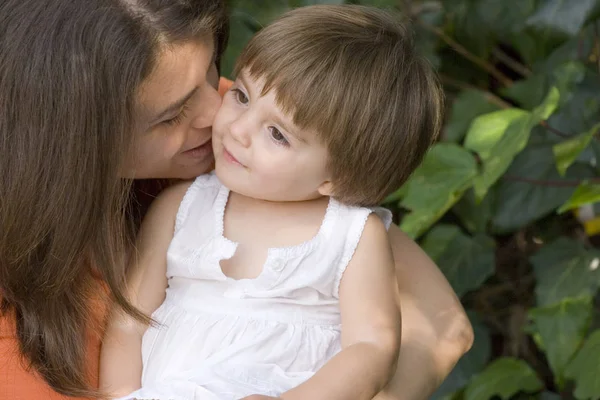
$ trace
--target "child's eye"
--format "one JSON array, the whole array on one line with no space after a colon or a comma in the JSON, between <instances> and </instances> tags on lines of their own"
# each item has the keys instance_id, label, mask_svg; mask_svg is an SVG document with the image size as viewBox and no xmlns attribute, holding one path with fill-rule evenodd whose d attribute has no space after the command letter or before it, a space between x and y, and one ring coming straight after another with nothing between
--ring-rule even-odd
<instances>
[{"instance_id":1,"label":"child's eye","mask_svg":"<svg viewBox=\"0 0 600 400\"><path fill-rule=\"evenodd\" d=\"M278 129L274 127L270 127L269 129L271 138L276 144L284 146L289 146L289 142L283 134Z\"/></svg>"},{"instance_id":2,"label":"child's eye","mask_svg":"<svg viewBox=\"0 0 600 400\"><path fill-rule=\"evenodd\" d=\"M245 105L247 104L249 100L247 96L244 92L237 88L232 89L232 93L233 92L236 99L239 103Z\"/></svg>"}]
</instances>

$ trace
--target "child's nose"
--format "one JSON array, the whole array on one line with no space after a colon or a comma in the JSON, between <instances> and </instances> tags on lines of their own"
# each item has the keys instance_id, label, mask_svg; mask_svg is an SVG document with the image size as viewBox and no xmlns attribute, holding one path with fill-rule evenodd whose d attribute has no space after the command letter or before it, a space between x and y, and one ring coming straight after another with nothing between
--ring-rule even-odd
<instances>
[{"instance_id":1,"label":"child's nose","mask_svg":"<svg viewBox=\"0 0 600 400\"><path fill-rule=\"evenodd\" d=\"M239 143L244 147L249 147L251 143L251 137L250 130L252 129L247 113L243 113L231 123L230 128L230 132L232 137Z\"/></svg>"}]
</instances>

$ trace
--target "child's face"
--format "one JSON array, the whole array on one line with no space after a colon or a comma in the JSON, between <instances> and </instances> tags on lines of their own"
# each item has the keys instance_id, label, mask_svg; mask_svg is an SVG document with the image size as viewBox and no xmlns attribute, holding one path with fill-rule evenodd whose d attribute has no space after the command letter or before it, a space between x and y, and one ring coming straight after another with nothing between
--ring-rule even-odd
<instances>
[{"instance_id":1,"label":"child's face","mask_svg":"<svg viewBox=\"0 0 600 400\"><path fill-rule=\"evenodd\" d=\"M292 118L281 111L275 101L274 89L264 96L260 95L263 85L262 80L255 80L246 73L242 72L229 91L225 94L222 105L215 118L213 126L213 146L216 164L216 173L223 184L233 191L249 197L272 201L300 201L317 198L322 195L329 195L330 186L327 168L327 151L325 146L319 142L316 133L299 129L292 122Z\"/></svg>"}]
</instances>

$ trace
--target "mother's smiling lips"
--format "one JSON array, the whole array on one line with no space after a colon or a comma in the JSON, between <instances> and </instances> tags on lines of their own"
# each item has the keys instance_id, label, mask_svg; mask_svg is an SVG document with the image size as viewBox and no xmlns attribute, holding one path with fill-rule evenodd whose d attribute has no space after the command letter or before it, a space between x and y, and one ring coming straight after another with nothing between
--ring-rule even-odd
<instances>
[{"instance_id":1,"label":"mother's smiling lips","mask_svg":"<svg viewBox=\"0 0 600 400\"><path fill-rule=\"evenodd\" d=\"M212 151L212 139L209 139L209 140L202 144L198 146L185 151L182 154L188 155L195 158L203 158L209 155Z\"/></svg>"}]
</instances>

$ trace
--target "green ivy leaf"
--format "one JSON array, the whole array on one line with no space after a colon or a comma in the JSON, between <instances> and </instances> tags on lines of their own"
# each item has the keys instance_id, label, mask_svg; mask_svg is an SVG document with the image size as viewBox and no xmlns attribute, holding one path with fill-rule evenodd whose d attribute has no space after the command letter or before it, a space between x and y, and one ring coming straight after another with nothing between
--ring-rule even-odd
<instances>
[{"instance_id":1,"label":"green ivy leaf","mask_svg":"<svg viewBox=\"0 0 600 400\"><path fill-rule=\"evenodd\" d=\"M451 142L459 142L465 135L473 119L479 115L489 113L493 111L498 110L498 106L490 102L484 92L476 90L465 90L459 94L452 104L452 109L450 118L445 127L443 136L443 140Z\"/></svg>"},{"instance_id":2,"label":"green ivy leaf","mask_svg":"<svg viewBox=\"0 0 600 400\"><path fill-rule=\"evenodd\" d=\"M571 99L571 95L577 85L581 83L585 79L586 73L586 67L582 62L570 60L556 67L552 72L552 77L553 83L559 90L561 96L560 107L567 101Z\"/></svg>"},{"instance_id":3,"label":"green ivy leaf","mask_svg":"<svg viewBox=\"0 0 600 400\"><path fill-rule=\"evenodd\" d=\"M557 168L560 174L564 176L569 166L577 159L580 154L589 144L593 137L600 129L600 124L597 124L587 132L577 136L577 137L567 140L557 144L553 147L553 151L556 161Z\"/></svg>"},{"instance_id":4,"label":"green ivy leaf","mask_svg":"<svg viewBox=\"0 0 600 400\"><path fill-rule=\"evenodd\" d=\"M487 235L480 234L473 237L468 236L459 231L457 227L452 225L438 225L424 238L423 247L438 265L459 297L461 297L466 293L477 288L489 277L494 273L495 263L495 241Z\"/></svg>"},{"instance_id":5,"label":"green ivy leaf","mask_svg":"<svg viewBox=\"0 0 600 400\"><path fill-rule=\"evenodd\" d=\"M555 380L559 386L563 386L564 372L567 365L581 344L589 328L592 316L592 304L590 296L576 299L568 298L555 305L531 309L529 315L533 323L533 329L539 336L541 346L545 353L554 374Z\"/></svg>"},{"instance_id":6,"label":"green ivy leaf","mask_svg":"<svg viewBox=\"0 0 600 400\"><path fill-rule=\"evenodd\" d=\"M597 378L600 376L600 330L597 330L589 337L565 371L565 375L575 381L575 390L574 395L579 400L600 399L600 379Z\"/></svg>"},{"instance_id":7,"label":"green ivy leaf","mask_svg":"<svg viewBox=\"0 0 600 400\"><path fill-rule=\"evenodd\" d=\"M532 75L526 79L515 82L512 86L502 89L501 93L505 96L519 103L522 108L530 110L542 102L548 90L552 86L556 86L560 94L560 103L559 107L570 99L571 93L576 85L582 82L585 76L585 66L582 62L569 60L549 70L545 68L540 68Z\"/></svg>"},{"instance_id":8,"label":"green ivy leaf","mask_svg":"<svg viewBox=\"0 0 600 400\"><path fill-rule=\"evenodd\" d=\"M450 245L454 238L462 234L461 233L460 229L457 225L443 224L437 224L423 239L421 245L423 249L434 261L439 259L445 251Z\"/></svg>"},{"instance_id":9,"label":"green ivy leaf","mask_svg":"<svg viewBox=\"0 0 600 400\"><path fill-rule=\"evenodd\" d=\"M543 43L540 47L540 39L535 33L527 30L511 35L508 37L510 45L518 51L526 65L534 65L544 61L548 54L553 50Z\"/></svg>"},{"instance_id":10,"label":"green ivy leaf","mask_svg":"<svg viewBox=\"0 0 600 400\"><path fill-rule=\"evenodd\" d=\"M540 394L539 400L562 400L562 398L561 396L557 394L552 392L545 391Z\"/></svg>"},{"instance_id":11,"label":"green ivy leaf","mask_svg":"<svg viewBox=\"0 0 600 400\"><path fill-rule=\"evenodd\" d=\"M502 137L493 147L489 158L484 163L484 168L482 174L475 179L475 191L478 201L482 199L490 188L506 170L510 165L515 156L526 146L532 128L541 121L547 119L555 110L559 100L559 94L558 89L552 88L542 104L535 109L532 113L518 117L511 123Z\"/></svg>"},{"instance_id":12,"label":"green ivy leaf","mask_svg":"<svg viewBox=\"0 0 600 400\"><path fill-rule=\"evenodd\" d=\"M236 60L243 49L255 33L285 12L290 10L295 6L299 6L303 4L296 5L292 4L293 0L272 0L265 2L259 2L252 0L231 0L229 5L230 9L230 35L227 48L221 60L221 75L226 77L233 78L233 70Z\"/></svg>"},{"instance_id":13,"label":"green ivy leaf","mask_svg":"<svg viewBox=\"0 0 600 400\"><path fill-rule=\"evenodd\" d=\"M559 208L558 213L563 213L566 211L577 208L584 205L592 203L600 202L600 185L586 182L579 185L573 194L566 203Z\"/></svg>"},{"instance_id":14,"label":"green ivy leaf","mask_svg":"<svg viewBox=\"0 0 600 400\"><path fill-rule=\"evenodd\" d=\"M561 237L555 241L547 244L529 259L534 266L534 273L537 281L536 296L538 306L545 306L555 304L568 297L594 296L600 282L600 251L595 249L587 250L582 243L565 237Z\"/></svg>"},{"instance_id":15,"label":"green ivy leaf","mask_svg":"<svg viewBox=\"0 0 600 400\"><path fill-rule=\"evenodd\" d=\"M434 69L439 69L441 62L438 52L439 48L439 38L422 24L415 24L413 28L415 33L415 43L418 53L426 58L431 64ZM435 26L439 27L443 24L444 16L443 8L436 2L427 1L421 4L422 8L418 19L428 26ZM361 4L369 5L370 0L364 0ZM398 0L393 0L394 4L398 5ZM390 2L392 0L382 0Z\"/></svg>"},{"instance_id":16,"label":"green ivy leaf","mask_svg":"<svg viewBox=\"0 0 600 400\"><path fill-rule=\"evenodd\" d=\"M438 143L431 148L420 167L415 171L407 183L408 187L406 195L400 205L413 211L403 218L401 227L406 233L414 238L418 236L426 230L446 212L454 204L458 201L464 192L471 184L477 173L475 158L466 150L457 145L448 143Z\"/></svg>"},{"instance_id":17,"label":"green ivy leaf","mask_svg":"<svg viewBox=\"0 0 600 400\"><path fill-rule=\"evenodd\" d=\"M548 125L557 130L569 135L573 135L580 132L586 132L592 128L596 123L600 122L600 95L600 81L597 74L587 71L582 81L573 85L565 102L561 100L561 105L553 115L548 118Z\"/></svg>"},{"instance_id":18,"label":"green ivy leaf","mask_svg":"<svg viewBox=\"0 0 600 400\"><path fill-rule=\"evenodd\" d=\"M227 47L221 59L221 75L229 78L233 78L233 72L236 60L243 49L255 33L256 29L254 27L255 22L249 14L242 10L233 10L230 17L230 23L231 27L230 32L230 36Z\"/></svg>"},{"instance_id":19,"label":"green ivy leaf","mask_svg":"<svg viewBox=\"0 0 600 400\"><path fill-rule=\"evenodd\" d=\"M293 4L295 0L271 0L267 2L259 2L252 0L231 0L232 6L231 4L232 13L238 15L243 15L247 18L253 20L258 29L259 29L271 23L282 14L301 4Z\"/></svg>"},{"instance_id":20,"label":"green ivy leaf","mask_svg":"<svg viewBox=\"0 0 600 400\"><path fill-rule=\"evenodd\" d=\"M521 0L514 2L491 0L479 0L476 4L478 9L478 13L481 17L483 23L493 31L496 37L502 38L512 34L519 34L525 27L525 23L527 19L535 10L535 0Z\"/></svg>"},{"instance_id":21,"label":"green ivy leaf","mask_svg":"<svg viewBox=\"0 0 600 400\"><path fill-rule=\"evenodd\" d=\"M464 147L478 153L482 160L486 160L490 158L492 150L502 137L509 126L517 119L529 115L526 111L515 108L510 109L501 110L481 115L473 120L466 135Z\"/></svg>"},{"instance_id":22,"label":"green ivy leaf","mask_svg":"<svg viewBox=\"0 0 600 400\"><path fill-rule=\"evenodd\" d=\"M451 25L453 31L453 35L457 41L477 55L486 56L489 52L491 48L493 37L493 33L480 15L480 9L476 6L480 0L444 0L443 3L447 20Z\"/></svg>"},{"instance_id":23,"label":"green ivy leaf","mask_svg":"<svg viewBox=\"0 0 600 400\"><path fill-rule=\"evenodd\" d=\"M539 65L546 73L553 74L562 64L572 62L580 59L580 54L590 54L594 46L595 36L595 32L593 26L589 26L584 28L580 34L570 39L552 50L552 51L545 60L541 60Z\"/></svg>"},{"instance_id":24,"label":"green ivy leaf","mask_svg":"<svg viewBox=\"0 0 600 400\"><path fill-rule=\"evenodd\" d=\"M358 0L360 1L356 1L356 3L374 7L383 8L390 8L397 7L399 3L398 0ZM324 0L322 1L326 1L328 0ZM343 3L343 1L340 2Z\"/></svg>"},{"instance_id":25,"label":"green ivy leaf","mask_svg":"<svg viewBox=\"0 0 600 400\"><path fill-rule=\"evenodd\" d=\"M494 206L492 222L492 230L497 233L506 233L515 231L552 212L567 200L576 188L568 186L538 184L530 182L517 180L520 179L543 182L560 181L562 178L556 170L551 146L545 146L528 147L518 155L506 173L506 178L499 181L493 192L494 196ZM567 178L577 180L592 176L593 172L583 165L575 164L568 171Z\"/></svg>"},{"instance_id":26,"label":"green ivy leaf","mask_svg":"<svg viewBox=\"0 0 600 400\"><path fill-rule=\"evenodd\" d=\"M473 377L482 370L490 358L491 354L491 346L490 333L487 327L476 314L472 312L467 312L468 316L473 327L474 335L474 342L472 347L458 362L449 375L429 400L440 400L448 398L468 384Z\"/></svg>"},{"instance_id":27,"label":"green ivy leaf","mask_svg":"<svg viewBox=\"0 0 600 400\"><path fill-rule=\"evenodd\" d=\"M600 142L595 140L591 142L590 151L590 157L594 162L589 161L591 162L589 163L593 165L596 175L600 175Z\"/></svg>"},{"instance_id":28,"label":"green ivy leaf","mask_svg":"<svg viewBox=\"0 0 600 400\"><path fill-rule=\"evenodd\" d=\"M543 382L538 378L533 370L524 361L512 358L500 358L489 365L484 371L474 378L467 388L465 394L465 400L477 400L490 399L497 396L505 400L520 392L534 392L543 389Z\"/></svg>"},{"instance_id":29,"label":"green ivy leaf","mask_svg":"<svg viewBox=\"0 0 600 400\"><path fill-rule=\"evenodd\" d=\"M346 2L343 0L290 0L292 8L293 7L298 7L314 5L325 4L332 4L334 5L343 4ZM376 6L378 5L373 5Z\"/></svg>"},{"instance_id":30,"label":"green ivy leaf","mask_svg":"<svg viewBox=\"0 0 600 400\"><path fill-rule=\"evenodd\" d=\"M549 78L544 74L534 74L528 78L517 82L510 87L502 89L502 94L507 97L519 103L520 106L525 109L532 109L543 101L544 97L549 89L548 84Z\"/></svg>"},{"instance_id":31,"label":"green ivy leaf","mask_svg":"<svg viewBox=\"0 0 600 400\"><path fill-rule=\"evenodd\" d=\"M460 220L466 229L472 233L479 233L486 232L489 222L492 217L494 204L495 194L494 190L489 191L482 201L477 203L473 189L468 189L459 202L454 206L452 211Z\"/></svg>"},{"instance_id":32,"label":"green ivy leaf","mask_svg":"<svg viewBox=\"0 0 600 400\"><path fill-rule=\"evenodd\" d=\"M574 1L556 0L542 0L538 9L527 21L528 25L534 28L545 36L553 35L551 36L568 37L575 36L581 29L584 23L596 5L596 0L580 0Z\"/></svg>"}]
</instances>

